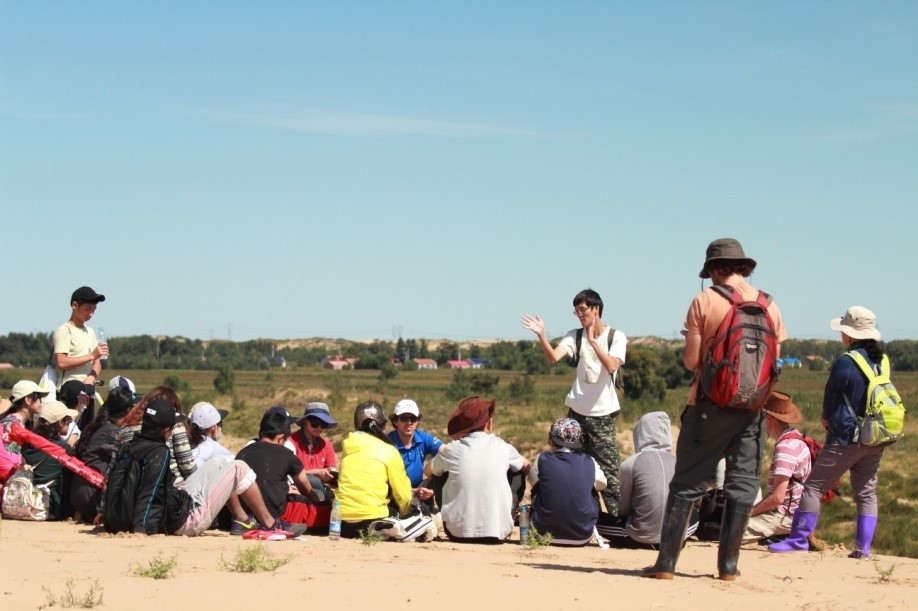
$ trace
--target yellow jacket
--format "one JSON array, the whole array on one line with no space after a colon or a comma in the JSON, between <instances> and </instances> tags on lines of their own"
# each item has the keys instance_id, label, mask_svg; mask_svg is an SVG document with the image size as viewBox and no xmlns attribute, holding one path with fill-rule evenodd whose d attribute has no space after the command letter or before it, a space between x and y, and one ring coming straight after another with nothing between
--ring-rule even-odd
<instances>
[{"instance_id":1,"label":"yellow jacket","mask_svg":"<svg viewBox=\"0 0 918 611\"><path fill-rule=\"evenodd\" d=\"M343 453L340 465L338 490L336 495L341 507L342 520L351 522L388 517L389 490L403 517L408 514L412 496L412 490L401 456L396 448L367 433L359 431L350 433L343 443Z\"/></svg>"}]
</instances>

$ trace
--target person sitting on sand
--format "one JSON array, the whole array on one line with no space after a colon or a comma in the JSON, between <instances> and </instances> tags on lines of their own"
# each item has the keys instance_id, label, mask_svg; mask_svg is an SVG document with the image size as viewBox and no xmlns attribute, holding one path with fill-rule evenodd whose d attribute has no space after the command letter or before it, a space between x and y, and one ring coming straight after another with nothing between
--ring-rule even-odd
<instances>
[{"instance_id":1,"label":"person sitting on sand","mask_svg":"<svg viewBox=\"0 0 918 611\"><path fill-rule=\"evenodd\" d=\"M426 469L428 476L448 475L442 489L441 515L447 536L454 541L476 543L498 543L508 538L513 528L513 513L525 490L525 475L530 471L530 464L515 448L492 433L495 402L476 397L469 397L461 402L448 420L448 434L453 441L442 448L428 465Z\"/></svg>"},{"instance_id":2,"label":"person sitting on sand","mask_svg":"<svg viewBox=\"0 0 918 611\"><path fill-rule=\"evenodd\" d=\"M75 447L75 455L88 466L105 476L113 459L115 440L121 421L134 404L136 395L128 388L116 388L110 392L95 420L84 429ZM99 510L101 491L79 475L74 474L71 486L70 497L74 510L81 520L92 523Z\"/></svg>"},{"instance_id":3,"label":"person sitting on sand","mask_svg":"<svg viewBox=\"0 0 918 611\"><path fill-rule=\"evenodd\" d=\"M126 445L141 428L142 418L147 406L154 401L162 399L172 404L176 413L176 422L172 429L172 433L167 439L166 444L170 451L170 469L175 477L175 483L178 484L195 472L197 466L191 448L187 429L188 421L182 414L181 402L174 390L166 386L159 386L153 388L136 403L121 420L112 452L112 461L123 445Z\"/></svg>"},{"instance_id":4,"label":"person sitting on sand","mask_svg":"<svg viewBox=\"0 0 918 611\"><path fill-rule=\"evenodd\" d=\"M403 518L409 515L412 500L411 485L399 454L384 432L387 421L382 407L376 402L366 402L356 408L354 416L355 430L344 440L337 495L340 505L342 519L341 538L357 538L373 521L388 517L396 513Z\"/></svg>"},{"instance_id":5,"label":"person sitting on sand","mask_svg":"<svg viewBox=\"0 0 918 611\"><path fill-rule=\"evenodd\" d=\"M790 533L793 516L798 507L803 494L804 484L809 475L812 465L810 452L800 433L791 425L802 421L802 414L787 394L773 390L764 408L766 433L775 440L774 452L768 474L766 495L754 506L742 542L751 542L779 535Z\"/></svg>"},{"instance_id":6,"label":"person sitting on sand","mask_svg":"<svg viewBox=\"0 0 918 611\"><path fill-rule=\"evenodd\" d=\"M232 453L219 443L222 433L222 421L230 413L226 410L219 410L209 403L205 402L199 402L192 407L190 419L190 430L189 438L195 463L199 468L214 456L234 457Z\"/></svg>"},{"instance_id":7,"label":"person sitting on sand","mask_svg":"<svg viewBox=\"0 0 918 611\"><path fill-rule=\"evenodd\" d=\"M422 416L416 401L409 399L403 399L396 403L390 419L394 428L388 436L400 453L412 486L412 493L417 498L424 513L429 514L435 512L434 493L429 479L424 479L424 466L426 458L435 455L443 445L442 441L435 436L418 428Z\"/></svg>"},{"instance_id":8,"label":"person sitting on sand","mask_svg":"<svg viewBox=\"0 0 918 611\"><path fill-rule=\"evenodd\" d=\"M273 517L266 507L258 486L253 486L257 475L245 462L222 456L213 457L177 487L174 476L169 466L170 452L165 442L171 434L176 422L175 407L168 401L160 399L146 404L140 431L135 434L125 449L147 468L141 469L141 478L133 495L134 501L133 510L129 516L134 533L197 536L209 528L220 510L226 506L237 520L253 530L257 529L268 533L286 531L285 524ZM106 504L111 505L123 492L112 485L112 470L105 493ZM243 500L258 522L250 521L239 500ZM106 527L112 530L110 523L106 522Z\"/></svg>"},{"instance_id":9,"label":"person sitting on sand","mask_svg":"<svg viewBox=\"0 0 918 611\"><path fill-rule=\"evenodd\" d=\"M43 450L28 444L22 448L23 461L33 467L33 485L47 485L50 495L50 501L47 520L62 520L68 518L73 514L69 499L69 489L70 477L64 477L65 470L58 460ZM78 411L67 408L61 401L49 401L42 405L34 433L64 449L68 455L73 455L74 449L60 438L65 433L74 419L78 417Z\"/></svg>"},{"instance_id":10,"label":"person sitting on sand","mask_svg":"<svg viewBox=\"0 0 918 611\"><path fill-rule=\"evenodd\" d=\"M622 463L620 470L621 499L618 517L601 513L597 527L599 534L607 539L613 547L655 549L659 543L669 485L674 473L676 458L672 451L672 436L669 416L663 411L645 413L635 425L632 433L635 452ZM698 524L697 510L694 510L684 537L686 539L694 533Z\"/></svg>"},{"instance_id":11,"label":"person sitting on sand","mask_svg":"<svg viewBox=\"0 0 918 611\"><path fill-rule=\"evenodd\" d=\"M269 411L264 414L259 427L258 440L246 446L237 454L236 459L241 460L250 466L257 476L256 481L269 513L275 518L283 516L287 508L289 486L288 478L292 479L297 490L314 502L323 501L323 495L312 486L298 457L283 445L290 435L290 427L287 416L276 411ZM234 521L231 527L231 534L242 534L252 520L241 523ZM298 535L306 531L306 524L291 524L291 531Z\"/></svg>"},{"instance_id":12,"label":"person sitting on sand","mask_svg":"<svg viewBox=\"0 0 918 611\"><path fill-rule=\"evenodd\" d=\"M582 452L582 434L580 424L572 418L560 418L552 424L548 438L550 451L541 453L533 462L527 478L532 490L532 527L540 534L552 534L552 544L577 546L586 544L591 540L599 512L597 493L605 488L607 482L604 474L594 459Z\"/></svg>"}]
</instances>

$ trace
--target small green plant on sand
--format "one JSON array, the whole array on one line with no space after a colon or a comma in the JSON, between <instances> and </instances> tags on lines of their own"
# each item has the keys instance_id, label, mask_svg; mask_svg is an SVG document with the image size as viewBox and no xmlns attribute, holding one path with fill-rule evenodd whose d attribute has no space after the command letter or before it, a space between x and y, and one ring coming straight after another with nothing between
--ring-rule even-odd
<instances>
[{"instance_id":1,"label":"small green plant on sand","mask_svg":"<svg viewBox=\"0 0 918 611\"><path fill-rule=\"evenodd\" d=\"M885 568L881 566L878 559L871 559L878 576L878 583L890 583L894 571L897 565L894 563Z\"/></svg>"},{"instance_id":2,"label":"small green plant on sand","mask_svg":"<svg viewBox=\"0 0 918 611\"><path fill-rule=\"evenodd\" d=\"M547 532L541 535L534 527L530 527L528 538L528 547L532 550L537 550L551 545L553 541L553 537L551 533Z\"/></svg>"},{"instance_id":3,"label":"small green plant on sand","mask_svg":"<svg viewBox=\"0 0 918 611\"><path fill-rule=\"evenodd\" d=\"M359 534L361 541L364 545L371 546L382 541L383 539L379 533L374 531L372 532L368 530L366 531L360 530Z\"/></svg>"},{"instance_id":4,"label":"small green plant on sand","mask_svg":"<svg viewBox=\"0 0 918 611\"><path fill-rule=\"evenodd\" d=\"M103 589L98 580L94 581L85 594L81 595L74 592L75 581L71 578L66 581L64 590L62 594L56 595L47 587L43 588L46 595L46 603L39 608L58 606L64 608L79 608L90 609L102 604L103 594Z\"/></svg>"},{"instance_id":5,"label":"small green plant on sand","mask_svg":"<svg viewBox=\"0 0 918 611\"><path fill-rule=\"evenodd\" d=\"M137 576L155 579L166 579L172 577L177 564L177 554L174 554L168 558L163 558L161 554L157 554L157 556L150 560L147 566L140 565L132 567L131 572Z\"/></svg>"},{"instance_id":6,"label":"small green plant on sand","mask_svg":"<svg viewBox=\"0 0 918 611\"><path fill-rule=\"evenodd\" d=\"M225 560L221 554L220 564L223 569L228 571L244 573L271 572L291 561L292 555L280 557L272 554L261 543L254 546L239 549L233 559L229 561Z\"/></svg>"}]
</instances>

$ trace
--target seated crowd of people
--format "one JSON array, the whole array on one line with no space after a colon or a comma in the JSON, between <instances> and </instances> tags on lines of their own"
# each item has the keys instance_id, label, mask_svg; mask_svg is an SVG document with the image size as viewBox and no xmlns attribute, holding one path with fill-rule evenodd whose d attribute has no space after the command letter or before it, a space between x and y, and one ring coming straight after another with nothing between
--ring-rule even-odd
<instances>
[{"instance_id":1,"label":"seated crowd of people","mask_svg":"<svg viewBox=\"0 0 918 611\"><path fill-rule=\"evenodd\" d=\"M646 412L633 427L634 453L622 463L619 474L620 500L617 515L604 513L600 495L608 483L595 459L583 452L583 435L577 419L558 418L548 430L547 448L530 463L517 449L493 433L495 401L473 396L460 402L447 421L448 443L419 428L423 417L417 402L407 398L397 402L388 418L380 404L366 401L354 410L354 430L343 439L341 461L324 433L338 425L325 402L309 402L300 417L277 405L265 411L256 434L235 454L221 444L223 421L230 413L201 401L185 413L177 393L162 385L141 395L129 379L118 375L109 382L107 398L97 408L94 387L73 380L62 384L58 400L45 400L48 391L28 380L18 382L0 410L3 435L1 483L20 461L32 466L34 484L49 489L48 520L73 519L115 531L195 536L215 527L236 535L287 536L328 533L332 504L339 503L342 538L356 538L378 520L430 515L439 532L456 542L499 543L510 539L529 483L532 529L550 534L555 545L580 546L596 541L610 546L654 549L659 543L669 485L675 466L670 418L665 412ZM743 540L749 543L788 533L811 466L809 451L792 425L801 420L801 413L786 394L774 392L765 407L767 432L776 442L766 491L754 508ZM109 479L104 490L60 463L66 454ZM13 440L16 425L52 443L57 451ZM711 511L700 502L684 538L692 536ZM144 466L133 479L129 471L132 460Z\"/></svg>"}]
</instances>

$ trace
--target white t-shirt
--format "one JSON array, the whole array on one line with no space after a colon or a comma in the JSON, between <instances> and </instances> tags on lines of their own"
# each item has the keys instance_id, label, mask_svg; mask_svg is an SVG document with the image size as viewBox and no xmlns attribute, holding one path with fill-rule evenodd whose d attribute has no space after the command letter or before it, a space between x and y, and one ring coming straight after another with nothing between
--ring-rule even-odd
<instances>
[{"instance_id":1,"label":"white t-shirt","mask_svg":"<svg viewBox=\"0 0 918 611\"><path fill-rule=\"evenodd\" d=\"M588 331L584 330L576 378L565 400L565 405L580 415L594 417L607 415L618 411L622 408L613 387L614 377L602 365L585 335ZM625 360L627 341L625 334L617 330L614 335L612 345L608 350L608 354L619 359L623 365ZM578 329L573 329L564 336L559 344L565 348L569 356L573 358L575 351L575 340ZM611 329L608 325L595 341L603 350L608 344L608 334Z\"/></svg>"},{"instance_id":2,"label":"white t-shirt","mask_svg":"<svg viewBox=\"0 0 918 611\"><path fill-rule=\"evenodd\" d=\"M235 458L232 453L210 437L205 437L201 443L196 447L192 449L192 455L198 468L202 467L207 461L214 457L219 456L228 457L231 461Z\"/></svg>"},{"instance_id":3,"label":"white t-shirt","mask_svg":"<svg viewBox=\"0 0 918 611\"><path fill-rule=\"evenodd\" d=\"M91 354L98 344L95 332L91 327L85 325L82 329L75 326L68 321L59 326L54 332L52 337L53 343L53 350L55 354L62 353L69 357L76 357ZM63 383L73 379L81 381L92 372L93 360L64 371L58 370L58 391Z\"/></svg>"},{"instance_id":4,"label":"white t-shirt","mask_svg":"<svg viewBox=\"0 0 918 611\"><path fill-rule=\"evenodd\" d=\"M513 531L512 496L507 477L508 470L519 471L524 466L523 458L516 449L495 435L478 431L443 446L430 462L433 475L449 474L443 489L443 506L441 510L444 525L452 535L463 538L494 537L503 540Z\"/></svg>"}]
</instances>

